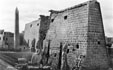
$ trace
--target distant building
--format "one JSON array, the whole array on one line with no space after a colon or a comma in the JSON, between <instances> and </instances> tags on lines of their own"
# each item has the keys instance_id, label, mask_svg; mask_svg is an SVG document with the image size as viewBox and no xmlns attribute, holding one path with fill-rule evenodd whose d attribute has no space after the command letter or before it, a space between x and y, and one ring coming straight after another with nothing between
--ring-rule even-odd
<instances>
[{"instance_id":1,"label":"distant building","mask_svg":"<svg viewBox=\"0 0 113 70\"><path fill-rule=\"evenodd\" d=\"M3 40L4 34L4 30L0 30L0 48L4 47L3 46Z\"/></svg>"},{"instance_id":2,"label":"distant building","mask_svg":"<svg viewBox=\"0 0 113 70\"><path fill-rule=\"evenodd\" d=\"M13 46L14 42L14 34L10 32L4 32L4 30L0 30L0 48L6 48L10 49L13 48L14 44Z\"/></svg>"}]
</instances>

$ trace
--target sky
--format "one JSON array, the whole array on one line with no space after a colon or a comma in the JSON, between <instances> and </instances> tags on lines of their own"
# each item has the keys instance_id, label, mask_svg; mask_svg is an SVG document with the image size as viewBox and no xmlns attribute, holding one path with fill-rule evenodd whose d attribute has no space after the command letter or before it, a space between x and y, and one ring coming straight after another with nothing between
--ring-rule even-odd
<instances>
[{"instance_id":1,"label":"sky","mask_svg":"<svg viewBox=\"0 0 113 70\"><path fill-rule=\"evenodd\" d=\"M39 17L39 15L48 15L50 14L49 10L53 9L54 10L61 10L66 8L71 7L78 4L88 1L89 0L1 0L0 3L0 30L3 29L6 31L14 32L15 15L15 9L17 6L19 10L19 14L20 32L22 32L25 28L25 24L29 23L30 22L38 19ZM113 0L98 0L96 1L100 2L102 15L103 19L104 28L105 32L105 35L109 37L113 37Z\"/></svg>"}]
</instances>

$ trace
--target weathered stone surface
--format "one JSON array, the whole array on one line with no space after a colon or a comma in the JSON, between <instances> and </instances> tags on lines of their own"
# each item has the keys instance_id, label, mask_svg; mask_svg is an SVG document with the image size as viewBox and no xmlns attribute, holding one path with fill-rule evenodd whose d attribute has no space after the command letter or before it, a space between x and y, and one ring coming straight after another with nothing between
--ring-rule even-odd
<instances>
[{"instance_id":1,"label":"weathered stone surface","mask_svg":"<svg viewBox=\"0 0 113 70\"><path fill-rule=\"evenodd\" d=\"M63 43L63 45L68 44L67 47L67 53L66 51L67 57L67 62L70 68L70 69L77 68L77 66L83 70L107 70L109 66L108 63L107 50L106 52L105 42L104 31L103 26L101 13L100 8L100 6L98 2L93 0L94 1L89 1L85 3L77 5L78 6L73 7L60 11L55 11L51 10L51 17L50 15L51 20L48 32L47 33L46 40L51 40L50 49L50 54L53 55L55 55L50 57L53 58L54 58L53 64L52 65L56 67L58 63L59 60L57 55L54 54L59 54L59 49L60 45L58 44ZM64 50L63 51L64 53Z\"/></svg>"},{"instance_id":2,"label":"weathered stone surface","mask_svg":"<svg viewBox=\"0 0 113 70\"><path fill-rule=\"evenodd\" d=\"M50 22L50 18L51 17L47 16L40 15L40 19L41 19L40 23L39 34L39 39L37 43L36 48L41 49L43 48L43 40L45 39L47 31L48 31Z\"/></svg>"},{"instance_id":3,"label":"weathered stone surface","mask_svg":"<svg viewBox=\"0 0 113 70\"><path fill-rule=\"evenodd\" d=\"M25 29L24 32L25 30L24 37L25 40L28 44L30 48L32 46L32 42L34 38L36 40L35 44L36 46L36 43L39 39L39 33L40 23L40 19L38 20L36 20L25 25Z\"/></svg>"},{"instance_id":4,"label":"weathered stone surface","mask_svg":"<svg viewBox=\"0 0 113 70\"><path fill-rule=\"evenodd\" d=\"M105 40L104 31L102 19L101 13L100 6L98 2L90 2L89 5L89 14L88 19L89 17L88 24L88 39L87 54L85 65L86 63L87 67L89 67L87 66L94 68L92 69L101 70L105 70L109 67L108 64L108 59L107 55L108 57L107 50L105 44Z\"/></svg>"},{"instance_id":5,"label":"weathered stone surface","mask_svg":"<svg viewBox=\"0 0 113 70\"><path fill-rule=\"evenodd\" d=\"M31 49L32 45L32 42L35 38L35 44L34 45L35 49L38 48L36 49L42 48L43 44L43 40L45 39L46 35L49 25L49 16L46 16L40 15L40 18L39 19L27 24L26 23L25 29L24 38L25 40L28 44Z\"/></svg>"}]
</instances>

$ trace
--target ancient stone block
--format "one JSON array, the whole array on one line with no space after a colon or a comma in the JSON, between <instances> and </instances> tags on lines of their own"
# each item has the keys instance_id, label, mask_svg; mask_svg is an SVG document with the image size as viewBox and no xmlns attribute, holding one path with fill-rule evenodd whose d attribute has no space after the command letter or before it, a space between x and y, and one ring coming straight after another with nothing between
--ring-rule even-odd
<instances>
[{"instance_id":1,"label":"ancient stone block","mask_svg":"<svg viewBox=\"0 0 113 70\"><path fill-rule=\"evenodd\" d=\"M60 50L61 49L54 49L59 47L61 47L55 43L62 43L64 47L66 43L67 45L68 43L67 48L66 57L67 65L69 65L69 69L79 68L80 69L81 67L81 70L107 70L108 66L109 68L108 62L107 51L106 53L105 42L104 31L103 26L101 13L100 8L100 6L98 2L94 0L95 1L89 1L75 6L64 10L59 11L55 11L51 10L50 12L51 12L50 20L51 20L48 32L47 33L46 39L49 40L51 40L50 49L51 53L49 54L54 54L54 53L58 54ZM58 57L54 57L55 61L53 65L57 65L59 60ZM64 52L63 50L62 52ZM62 60L64 59L60 59Z\"/></svg>"}]
</instances>

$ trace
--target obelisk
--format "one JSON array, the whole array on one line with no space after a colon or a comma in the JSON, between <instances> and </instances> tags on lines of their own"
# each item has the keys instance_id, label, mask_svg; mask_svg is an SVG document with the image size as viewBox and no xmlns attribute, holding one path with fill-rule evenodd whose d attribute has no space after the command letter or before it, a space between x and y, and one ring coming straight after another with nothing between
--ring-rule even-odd
<instances>
[{"instance_id":1,"label":"obelisk","mask_svg":"<svg viewBox=\"0 0 113 70\"><path fill-rule=\"evenodd\" d=\"M18 8L16 8L15 13L15 25L14 38L14 49L18 49L17 48L19 45L19 13Z\"/></svg>"}]
</instances>

